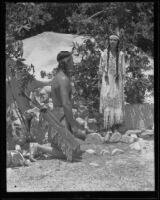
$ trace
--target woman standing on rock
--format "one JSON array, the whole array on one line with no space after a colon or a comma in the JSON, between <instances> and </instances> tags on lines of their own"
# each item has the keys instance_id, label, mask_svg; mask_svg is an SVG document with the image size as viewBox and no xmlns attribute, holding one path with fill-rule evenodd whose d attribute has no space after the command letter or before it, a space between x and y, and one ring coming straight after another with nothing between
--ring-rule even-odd
<instances>
[{"instance_id":1,"label":"woman standing on rock","mask_svg":"<svg viewBox=\"0 0 160 200\"><path fill-rule=\"evenodd\" d=\"M109 48L105 49L101 56L98 74L99 74L99 76L102 81L100 95L100 113L103 113L104 121L104 126L107 130L105 138L106 141L117 141L121 138L121 134L118 131L119 125L123 122L124 116L124 84L125 68L125 64L124 53L121 51L119 51L119 43L120 41L118 36L116 35L111 35L109 38L108 47Z\"/></svg>"}]
</instances>

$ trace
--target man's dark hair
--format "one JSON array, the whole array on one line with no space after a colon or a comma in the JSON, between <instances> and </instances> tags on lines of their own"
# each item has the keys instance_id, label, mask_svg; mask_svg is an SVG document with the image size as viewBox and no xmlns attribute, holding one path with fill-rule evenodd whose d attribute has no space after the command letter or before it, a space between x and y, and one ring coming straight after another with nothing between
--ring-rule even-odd
<instances>
[{"instance_id":1,"label":"man's dark hair","mask_svg":"<svg viewBox=\"0 0 160 200\"><path fill-rule=\"evenodd\" d=\"M60 51L62 52L58 53L57 58L58 63L59 62L64 59L64 58L69 57L72 55L70 52L66 51Z\"/></svg>"},{"instance_id":2,"label":"man's dark hair","mask_svg":"<svg viewBox=\"0 0 160 200\"><path fill-rule=\"evenodd\" d=\"M68 74L67 68L67 64L63 59L71 56L72 54L70 52L66 51L61 51L57 56L57 61L59 62L58 69L60 69L66 74Z\"/></svg>"}]
</instances>

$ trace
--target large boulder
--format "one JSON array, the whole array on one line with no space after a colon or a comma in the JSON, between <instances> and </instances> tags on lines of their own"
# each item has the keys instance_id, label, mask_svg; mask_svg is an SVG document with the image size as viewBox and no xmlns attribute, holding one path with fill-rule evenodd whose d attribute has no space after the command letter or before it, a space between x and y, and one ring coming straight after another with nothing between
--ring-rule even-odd
<instances>
[{"instance_id":1,"label":"large boulder","mask_svg":"<svg viewBox=\"0 0 160 200\"><path fill-rule=\"evenodd\" d=\"M143 131L140 135L141 138L145 139L149 139L154 137L154 130L147 130Z\"/></svg>"},{"instance_id":2,"label":"large boulder","mask_svg":"<svg viewBox=\"0 0 160 200\"><path fill-rule=\"evenodd\" d=\"M26 60L23 62L28 65L32 63L35 67L35 75L38 80L45 80L45 78L41 78L40 72L42 71L46 71L46 73L50 73L53 69L57 67L58 63L57 62L57 54L61 51L71 51L73 46L73 42L76 42L80 44L84 41L85 38L83 36L79 36L70 34L57 33L53 32L44 32L42 33L37 35L23 40L23 45L24 51L23 56ZM79 62L81 58L77 57L74 57L74 62Z\"/></svg>"},{"instance_id":3,"label":"large boulder","mask_svg":"<svg viewBox=\"0 0 160 200\"><path fill-rule=\"evenodd\" d=\"M85 141L86 144L103 144L104 142L104 138L98 133L90 133L92 134L88 134Z\"/></svg>"}]
</instances>

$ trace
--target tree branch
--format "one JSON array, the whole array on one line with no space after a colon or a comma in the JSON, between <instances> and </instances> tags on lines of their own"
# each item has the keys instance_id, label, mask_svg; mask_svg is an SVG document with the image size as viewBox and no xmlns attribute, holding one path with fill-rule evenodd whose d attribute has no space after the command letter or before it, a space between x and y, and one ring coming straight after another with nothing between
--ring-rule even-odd
<instances>
[{"instance_id":1,"label":"tree branch","mask_svg":"<svg viewBox=\"0 0 160 200\"><path fill-rule=\"evenodd\" d=\"M101 10L103 11L100 11L94 14L87 19L89 20L99 15L104 12L105 12L105 10Z\"/></svg>"}]
</instances>

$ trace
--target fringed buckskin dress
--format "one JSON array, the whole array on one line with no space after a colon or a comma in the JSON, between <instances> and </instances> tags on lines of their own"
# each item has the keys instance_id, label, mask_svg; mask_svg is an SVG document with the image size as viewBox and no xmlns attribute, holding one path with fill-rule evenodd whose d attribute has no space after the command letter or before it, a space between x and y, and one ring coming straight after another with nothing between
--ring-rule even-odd
<instances>
[{"instance_id":1,"label":"fringed buckskin dress","mask_svg":"<svg viewBox=\"0 0 160 200\"><path fill-rule=\"evenodd\" d=\"M104 117L104 128L109 128L116 124L120 124L123 122L124 116L124 86L125 68L125 64L124 53L122 52L119 53L119 61L118 66L119 82L118 87L115 81L116 73L116 57L113 56L111 52L110 53L109 57L108 78L108 84L105 79L105 74L107 71L107 48L101 55L100 63L99 67L99 71L102 72L102 81L100 95L100 113L103 113Z\"/></svg>"}]
</instances>

